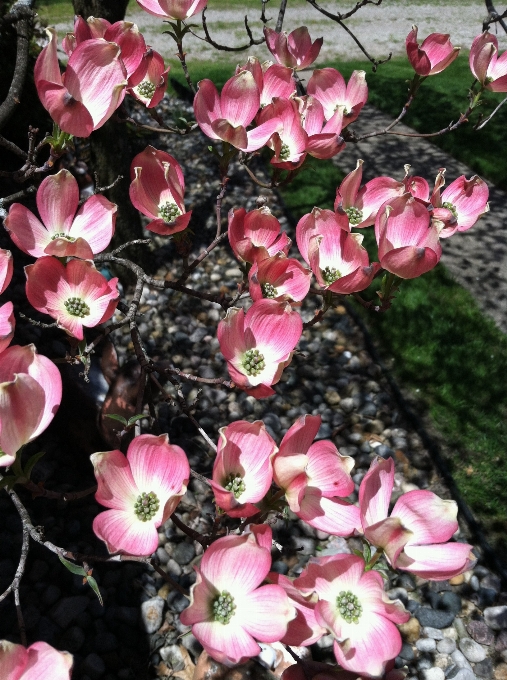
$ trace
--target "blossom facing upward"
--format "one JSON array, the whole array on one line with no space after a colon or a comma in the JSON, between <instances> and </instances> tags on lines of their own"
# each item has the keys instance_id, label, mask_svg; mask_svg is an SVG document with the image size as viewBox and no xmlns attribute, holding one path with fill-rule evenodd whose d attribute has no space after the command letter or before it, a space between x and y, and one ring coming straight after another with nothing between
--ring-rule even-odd
<instances>
[{"instance_id":1,"label":"blossom facing upward","mask_svg":"<svg viewBox=\"0 0 507 680\"><path fill-rule=\"evenodd\" d=\"M440 238L447 238L458 232L466 231L472 227L483 214L489 211L488 199L490 194L486 182L476 175L468 179L463 175L456 179L441 193L441 189L444 184L444 177L445 169L441 169L436 178L435 187L430 199L431 204L434 209L432 213L433 221L439 220L443 227L437 226Z\"/></svg>"},{"instance_id":2,"label":"blossom facing upward","mask_svg":"<svg viewBox=\"0 0 507 680\"><path fill-rule=\"evenodd\" d=\"M253 525L250 532L240 536L230 535L216 540L205 552L197 569L197 582L192 586L190 606L180 614L180 620L185 625L192 626L192 632L203 646L206 652L216 660L229 665L237 664L260 653L259 642L276 642L285 635L289 621L295 617L295 611L283 588L275 584L261 585L270 570L272 535L271 528L266 525Z\"/></svg>"},{"instance_id":3,"label":"blossom facing upward","mask_svg":"<svg viewBox=\"0 0 507 680\"><path fill-rule=\"evenodd\" d=\"M97 271L91 262L74 259L70 260L66 266L55 257L41 257L35 264L24 267L27 278L26 292L29 302L36 309L53 317L59 326L79 340L83 340L83 326L93 327L109 319L114 313L118 300L117 277L107 281L105 277Z\"/></svg>"},{"instance_id":4,"label":"blossom facing upward","mask_svg":"<svg viewBox=\"0 0 507 680\"><path fill-rule=\"evenodd\" d=\"M179 20L184 20L202 11L207 4L207 0L137 0L140 7L152 15L166 19Z\"/></svg>"},{"instance_id":5,"label":"blossom facing upward","mask_svg":"<svg viewBox=\"0 0 507 680\"><path fill-rule=\"evenodd\" d=\"M281 232L281 224L272 214L268 207L265 206L248 212L243 208L235 210L231 209L228 216L228 234L229 242L237 258L251 264L258 260L275 256L279 251L287 255L291 242L286 232Z\"/></svg>"},{"instance_id":6,"label":"blossom facing upward","mask_svg":"<svg viewBox=\"0 0 507 680\"><path fill-rule=\"evenodd\" d=\"M150 47L143 56L138 68L129 79L129 85L128 92L135 98L142 103L148 108L152 108L158 105L162 99L166 90L168 73L171 67L165 68L163 57L157 52Z\"/></svg>"},{"instance_id":7,"label":"blossom facing upward","mask_svg":"<svg viewBox=\"0 0 507 680\"><path fill-rule=\"evenodd\" d=\"M303 26L296 29L287 35L284 31L278 33L265 25L264 32L267 47L279 64L298 70L306 68L312 64L317 58L320 52L323 42L323 38L318 38L312 43L307 27Z\"/></svg>"},{"instance_id":8,"label":"blossom facing upward","mask_svg":"<svg viewBox=\"0 0 507 680\"><path fill-rule=\"evenodd\" d=\"M457 57L461 48L459 47L454 47L450 41L449 34L433 33L426 37L420 47L417 40L417 27L413 26L411 31L406 38L406 47L407 55L412 66L417 74L424 77L437 74L449 66Z\"/></svg>"},{"instance_id":9,"label":"blossom facing upward","mask_svg":"<svg viewBox=\"0 0 507 680\"><path fill-rule=\"evenodd\" d=\"M140 435L132 441L125 456L118 450L95 453L90 457L98 485L95 497L98 502L110 509L96 516L93 523L93 530L98 537L105 542L109 551L137 555L150 555L158 548L157 528L166 521L174 511L186 489L190 473L189 463L185 453L180 447L170 444L165 434L160 436Z\"/></svg>"},{"instance_id":10,"label":"blossom facing upward","mask_svg":"<svg viewBox=\"0 0 507 680\"><path fill-rule=\"evenodd\" d=\"M67 652L61 652L55 649L45 642L39 641L26 648L22 645L5 640L0 640L0 677L4 680L70 680L73 661L72 655Z\"/></svg>"},{"instance_id":11,"label":"blossom facing upward","mask_svg":"<svg viewBox=\"0 0 507 680\"><path fill-rule=\"evenodd\" d=\"M308 94L313 96L320 102L323 107L326 120L330 120L336 112L339 107L343 107L343 117L342 126L344 127L355 121L366 102L368 97L368 90L364 71L353 71L347 85L341 73L335 69L330 67L314 70L307 87Z\"/></svg>"},{"instance_id":12,"label":"blossom facing upward","mask_svg":"<svg viewBox=\"0 0 507 680\"><path fill-rule=\"evenodd\" d=\"M48 255L54 255L60 257L76 257L82 259L93 259L93 255L102 251L110 244L115 228L117 206L102 196L96 195L89 198L79 207L79 189L77 181L68 170L62 169L57 174L46 177L38 188L36 198L37 206L42 222L29 210L21 204L15 202L11 205L5 225L14 243L24 252L38 258Z\"/></svg>"}]
</instances>

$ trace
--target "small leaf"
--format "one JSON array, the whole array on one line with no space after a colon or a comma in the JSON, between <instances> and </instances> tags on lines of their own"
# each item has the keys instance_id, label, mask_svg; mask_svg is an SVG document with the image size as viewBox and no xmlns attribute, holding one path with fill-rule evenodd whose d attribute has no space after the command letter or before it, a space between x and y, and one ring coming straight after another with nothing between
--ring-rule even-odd
<instances>
[{"instance_id":1,"label":"small leaf","mask_svg":"<svg viewBox=\"0 0 507 680\"><path fill-rule=\"evenodd\" d=\"M357 549L352 549L352 552L357 556L363 558L363 552Z\"/></svg>"},{"instance_id":2,"label":"small leaf","mask_svg":"<svg viewBox=\"0 0 507 680\"><path fill-rule=\"evenodd\" d=\"M86 576L85 579L88 583L97 596L101 605L104 606L102 597L97 583L93 576Z\"/></svg>"},{"instance_id":3,"label":"small leaf","mask_svg":"<svg viewBox=\"0 0 507 680\"><path fill-rule=\"evenodd\" d=\"M45 455L45 450L37 453L30 457L25 466L24 470L24 474L29 481L34 465Z\"/></svg>"},{"instance_id":4,"label":"small leaf","mask_svg":"<svg viewBox=\"0 0 507 680\"><path fill-rule=\"evenodd\" d=\"M124 426L127 426L127 420L122 416L115 414L106 414L105 417L121 422Z\"/></svg>"},{"instance_id":5,"label":"small leaf","mask_svg":"<svg viewBox=\"0 0 507 680\"><path fill-rule=\"evenodd\" d=\"M84 354L87 344L87 343L86 339L84 339L78 343L78 351L80 355Z\"/></svg>"},{"instance_id":6,"label":"small leaf","mask_svg":"<svg viewBox=\"0 0 507 680\"><path fill-rule=\"evenodd\" d=\"M146 417L148 417L143 414L140 414L130 417L127 423L127 426L131 426L132 425L139 420L144 418Z\"/></svg>"},{"instance_id":7,"label":"small leaf","mask_svg":"<svg viewBox=\"0 0 507 680\"><path fill-rule=\"evenodd\" d=\"M366 563L370 562L371 556L371 548L369 544L368 543L364 543L363 548L363 556Z\"/></svg>"},{"instance_id":8,"label":"small leaf","mask_svg":"<svg viewBox=\"0 0 507 680\"><path fill-rule=\"evenodd\" d=\"M60 554L57 555L62 563L71 573L82 576L86 576L87 574L86 570L82 567L75 564L67 560Z\"/></svg>"}]
</instances>

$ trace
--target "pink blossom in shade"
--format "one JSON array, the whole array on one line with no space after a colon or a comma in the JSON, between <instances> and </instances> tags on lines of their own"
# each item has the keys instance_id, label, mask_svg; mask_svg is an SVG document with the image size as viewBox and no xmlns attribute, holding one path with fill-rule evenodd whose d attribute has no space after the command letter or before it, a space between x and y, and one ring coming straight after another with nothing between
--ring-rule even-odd
<instances>
[{"instance_id":1,"label":"pink blossom in shade","mask_svg":"<svg viewBox=\"0 0 507 680\"><path fill-rule=\"evenodd\" d=\"M54 255L60 257L77 257L81 259L93 259L93 255L102 251L110 244L115 228L117 206L102 196L96 195L89 198L79 207L79 189L77 181L68 170L63 169L54 175L47 176L42 182L37 191L36 200L38 209L42 222L29 210L21 204L17 203L12 204L5 222L5 226L15 244L24 252L38 258L48 255Z\"/></svg>"},{"instance_id":2,"label":"pink blossom in shade","mask_svg":"<svg viewBox=\"0 0 507 680\"><path fill-rule=\"evenodd\" d=\"M321 417L306 415L300 417L288 431L281 442L279 451L273 459L273 475L275 483L283 489L290 509L311 526L335 535L349 536L360 526L359 509L343 499L354 490L354 484L349 474L355 462L349 457L341 456L332 442L325 440L312 443L321 424Z\"/></svg>"},{"instance_id":3,"label":"pink blossom in shade","mask_svg":"<svg viewBox=\"0 0 507 680\"><path fill-rule=\"evenodd\" d=\"M165 93L167 83L167 79L171 66L165 67L162 56L150 47L145 54L138 68L129 79L129 93L148 108L152 108L159 104Z\"/></svg>"},{"instance_id":4,"label":"pink blossom in shade","mask_svg":"<svg viewBox=\"0 0 507 680\"><path fill-rule=\"evenodd\" d=\"M48 44L42 51L36 61L34 75L37 91L42 104L63 131L74 136L88 137L92 131L102 126L111 116L124 99L127 82L126 71L120 56L120 47L103 39L87 40L78 45L69 59L64 76L60 74L57 52L57 37L54 29L47 29L50 40Z\"/></svg>"},{"instance_id":5,"label":"pink blossom in shade","mask_svg":"<svg viewBox=\"0 0 507 680\"><path fill-rule=\"evenodd\" d=\"M375 223L375 233L378 245L380 263L381 267L398 276L406 279L415 278L434 268L439 261L442 253L442 249L438 236L438 231L435 225L430 226L430 213L425 205L407 193L385 204L379 211Z\"/></svg>"},{"instance_id":6,"label":"pink blossom in shade","mask_svg":"<svg viewBox=\"0 0 507 680\"><path fill-rule=\"evenodd\" d=\"M389 505L394 482L394 464L391 458L386 460L377 457L371 464L370 469L361 482L359 494L359 504L364 535L370 543L383 549L393 568L406 570L427 579L438 580L446 580L471 568L475 562L471 545L449 541L458 529L456 502L449 500L444 500L427 490L410 491L400 496L388 517Z\"/></svg>"},{"instance_id":7,"label":"pink blossom in shade","mask_svg":"<svg viewBox=\"0 0 507 680\"><path fill-rule=\"evenodd\" d=\"M249 272L249 290L251 298L255 301L264 298L280 300L289 300L295 302L301 302L308 293L311 281L311 271L301 265L299 261L292 258L287 258L282 252L254 263Z\"/></svg>"},{"instance_id":8,"label":"pink blossom in shade","mask_svg":"<svg viewBox=\"0 0 507 680\"><path fill-rule=\"evenodd\" d=\"M286 232L281 232L280 222L273 216L269 208L265 206L248 212L243 208L230 210L228 217L228 236L230 245L236 257L245 262L252 263L258 260L274 256L280 251L287 255L291 242Z\"/></svg>"},{"instance_id":9,"label":"pink blossom in shade","mask_svg":"<svg viewBox=\"0 0 507 680\"><path fill-rule=\"evenodd\" d=\"M180 20L184 20L202 11L207 6L207 0L137 0L140 7L151 14L165 19Z\"/></svg>"},{"instance_id":10,"label":"pink blossom in shade","mask_svg":"<svg viewBox=\"0 0 507 680\"><path fill-rule=\"evenodd\" d=\"M69 58L78 45L86 40L104 38L106 30L111 27L111 23L105 19L91 16L86 20L81 16L75 16L73 33L67 33L65 37L62 41L62 47Z\"/></svg>"},{"instance_id":11,"label":"pink blossom in shade","mask_svg":"<svg viewBox=\"0 0 507 680\"><path fill-rule=\"evenodd\" d=\"M272 458L277 449L276 444L268 433L262 421L251 423L244 421L236 421L221 430L211 483L217 505L231 517L249 517L258 513L259 509L255 504L262 500L269 490L272 480Z\"/></svg>"},{"instance_id":12,"label":"pink blossom in shade","mask_svg":"<svg viewBox=\"0 0 507 680\"><path fill-rule=\"evenodd\" d=\"M309 264L320 286L336 293L347 294L366 289L371 282L379 269L379 263L370 263L367 251L361 244L362 235L350 233L347 214L314 208L310 214L303 217L298 224L296 230L296 236L299 249L302 256Z\"/></svg>"},{"instance_id":13,"label":"pink blossom in shade","mask_svg":"<svg viewBox=\"0 0 507 680\"><path fill-rule=\"evenodd\" d=\"M354 71L351 76L347 85L342 75L334 68L315 69L308 83L307 92L315 97L323 106L325 119L330 120L339 107L343 107L343 122L341 126L345 127L356 120L368 97L368 91L364 71Z\"/></svg>"},{"instance_id":14,"label":"pink blossom in shade","mask_svg":"<svg viewBox=\"0 0 507 680\"><path fill-rule=\"evenodd\" d=\"M0 640L0 677L4 680L70 680L73 661L71 653L58 651L45 642L39 641L26 648L22 645L5 640Z\"/></svg>"},{"instance_id":15,"label":"pink blossom in shade","mask_svg":"<svg viewBox=\"0 0 507 680\"><path fill-rule=\"evenodd\" d=\"M0 307L0 353L4 351L8 346L13 338L15 326L15 320L13 308L13 303L9 301Z\"/></svg>"},{"instance_id":16,"label":"pink blossom in shade","mask_svg":"<svg viewBox=\"0 0 507 680\"><path fill-rule=\"evenodd\" d=\"M218 325L217 334L221 351L228 364L229 373L236 386L258 399L270 396L275 393L271 386L279 381L283 370L292 360L293 351L299 340L302 332L302 321L300 315L291 308L289 304L266 299L255 302L245 315L243 309L231 308L227 311L226 317Z\"/></svg>"},{"instance_id":17,"label":"pink blossom in shade","mask_svg":"<svg viewBox=\"0 0 507 680\"><path fill-rule=\"evenodd\" d=\"M64 265L55 257L44 257L37 260L35 264L24 267L27 278L26 292L29 302L36 309L53 317L60 328L79 340L83 340L83 326L93 327L109 319L113 314L118 301L117 277L109 281L97 271L91 262L73 259Z\"/></svg>"},{"instance_id":18,"label":"pink blossom in shade","mask_svg":"<svg viewBox=\"0 0 507 680\"><path fill-rule=\"evenodd\" d=\"M487 31L475 38L472 44L469 56L470 67L473 74L485 89L495 92L507 92L507 50L498 58L498 39Z\"/></svg>"},{"instance_id":19,"label":"pink blossom in shade","mask_svg":"<svg viewBox=\"0 0 507 680\"><path fill-rule=\"evenodd\" d=\"M260 107L260 94L258 86L254 77L250 71L241 71L226 82L220 96L213 82L205 78L198 85L198 91L194 99L194 111L197 122L203 133L212 139L222 140L243 151L254 151L265 145L272 135L281 128L282 124L278 118L271 118L262 124L247 132L246 128L252 123Z\"/></svg>"},{"instance_id":20,"label":"pink blossom in shade","mask_svg":"<svg viewBox=\"0 0 507 680\"><path fill-rule=\"evenodd\" d=\"M95 500L110 509L96 516L93 522L93 532L105 542L110 553L118 552L135 555L150 555L158 548L157 528L168 520L186 491L190 473L189 463L185 452L178 446L170 444L166 434L156 436L147 434L136 437L129 445L126 457L118 450L93 453L90 458L98 484Z\"/></svg>"},{"instance_id":21,"label":"pink blossom in shade","mask_svg":"<svg viewBox=\"0 0 507 680\"><path fill-rule=\"evenodd\" d=\"M39 436L47 427L52 420L60 404L62 395L62 386L60 374L54 363L44 356L38 354L34 345L22 346L13 345L7 348L0 355L0 448L4 455L0 455L0 466L10 465L14 461L16 453L20 447Z\"/></svg>"},{"instance_id":22,"label":"pink blossom in shade","mask_svg":"<svg viewBox=\"0 0 507 680\"><path fill-rule=\"evenodd\" d=\"M192 586L190 606L180 614L181 623L192 627L192 632L212 658L228 665L238 664L261 652L258 642L277 642L285 635L289 621L295 617L295 611L282 587L275 584L261 585L270 570L272 535L271 528L266 525L253 525L250 532L239 536L231 535L216 540L205 552L197 569L197 582Z\"/></svg>"},{"instance_id":23,"label":"pink blossom in shade","mask_svg":"<svg viewBox=\"0 0 507 680\"><path fill-rule=\"evenodd\" d=\"M489 210L488 200L489 196L489 190L487 184L482 179L475 175L469 180L463 175L456 179L441 193L441 187L443 186L445 169L441 169L437 177L435 187L430 199L431 204L434 208L448 210L447 216L439 214L433 210L433 215L444 223L439 230L439 238L451 237L454 233L465 231L471 228L483 214Z\"/></svg>"},{"instance_id":24,"label":"pink blossom in shade","mask_svg":"<svg viewBox=\"0 0 507 680\"><path fill-rule=\"evenodd\" d=\"M153 220L145 227L150 231L163 235L170 235L180 232L187 227L191 217L192 211L186 212L184 202L185 183L183 174L180 164L169 154L149 146L143 151L134 157L131 166L131 183L129 191L131 202L140 212Z\"/></svg>"},{"instance_id":25,"label":"pink blossom in shade","mask_svg":"<svg viewBox=\"0 0 507 680\"><path fill-rule=\"evenodd\" d=\"M406 38L406 49L408 58L417 75L424 77L437 74L449 66L457 57L461 48L459 47L454 47L450 41L449 34L433 33L426 37L420 46L417 39L417 27L413 26L411 31Z\"/></svg>"},{"instance_id":26,"label":"pink blossom in shade","mask_svg":"<svg viewBox=\"0 0 507 680\"><path fill-rule=\"evenodd\" d=\"M303 127L297 103L292 99L275 98L272 103L263 108L257 119L259 125L264 125L273 120L280 120L282 125L273 135L268 146L274 150L275 154L270 163L279 169L293 170L300 166L305 160L308 141L308 136Z\"/></svg>"},{"instance_id":27,"label":"pink blossom in shade","mask_svg":"<svg viewBox=\"0 0 507 680\"><path fill-rule=\"evenodd\" d=\"M285 635L281 640L282 643L292 646L308 646L318 641L322 636L326 634L326 629L319 625L315 617L315 608L316 602L302 595L293 584L292 580L285 576L275 572L270 572L267 577L267 580L282 587L286 592L290 602L294 607L296 611L296 617L290 621Z\"/></svg>"},{"instance_id":28,"label":"pink blossom in shade","mask_svg":"<svg viewBox=\"0 0 507 680\"><path fill-rule=\"evenodd\" d=\"M318 600L315 609L316 620L334 636L334 652L338 663L345 669L367 677L378 677L384 673L387 662L397 657L402 645L401 637L396 625L408 621L410 615L399 600L390 601L384 592L382 576L375 570L365 571L365 564L362 558L352 555L339 554L310 561L307 568L294 582L294 586L305 595L317 594Z\"/></svg>"},{"instance_id":29,"label":"pink blossom in shade","mask_svg":"<svg viewBox=\"0 0 507 680\"><path fill-rule=\"evenodd\" d=\"M323 38L318 38L312 43L307 27L303 26L296 29L289 34L285 32L278 33L265 25L264 32L267 47L279 64L298 70L306 68L312 64L317 58L323 43Z\"/></svg>"},{"instance_id":30,"label":"pink blossom in shade","mask_svg":"<svg viewBox=\"0 0 507 680\"><path fill-rule=\"evenodd\" d=\"M13 260L11 251L3 249L0 249L0 294L4 292L10 283L12 278L13 272Z\"/></svg>"}]
</instances>

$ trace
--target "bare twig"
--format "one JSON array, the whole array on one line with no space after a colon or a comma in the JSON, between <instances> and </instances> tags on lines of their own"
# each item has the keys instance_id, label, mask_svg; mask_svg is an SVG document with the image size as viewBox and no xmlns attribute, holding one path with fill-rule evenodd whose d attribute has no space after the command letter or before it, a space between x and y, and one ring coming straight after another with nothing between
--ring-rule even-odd
<instances>
[{"instance_id":1,"label":"bare twig","mask_svg":"<svg viewBox=\"0 0 507 680\"><path fill-rule=\"evenodd\" d=\"M67 492L53 491L46 489L42 486L40 486L31 481L29 481L22 485L32 494L32 497L43 497L57 500L70 501L81 499L96 492L97 488L97 484L81 491L71 492Z\"/></svg>"},{"instance_id":2,"label":"bare twig","mask_svg":"<svg viewBox=\"0 0 507 680\"><path fill-rule=\"evenodd\" d=\"M154 367L156 371L162 374L166 374L169 373L177 376L185 380L207 384L214 384L221 385L228 388L232 388L234 384L230 381L228 381L221 378L205 378L186 373L174 367L170 367L160 368L155 362Z\"/></svg>"},{"instance_id":3,"label":"bare twig","mask_svg":"<svg viewBox=\"0 0 507 680\"><path fill-rule=\"evenodd\" d=\"M488 16L483 22L483 31L487 31L492 23L499 23L502 27L507 34L507 24L502 20L507 17L507 9L502 14L498 14L493 4L492 0L485 0L486 7L488 11Z\"/></svg>"},{"instance_id":4,"label":"bare twig","mask_svg":"<svg viewBox=\"0 0 507 680\"><path fill-rule=\"evenodd\" d=\"M275 31L276 33L280 33L282 30L285 13L287 4L287 0L281 0Z\"/></svg>"},{"instance_id":5,"label":"bare twig","mask_svg":"<svg viewBox=\"0 0 507 680\"><path fill-rule=\"evenodd\" d=\"M192 261L184 271L182 275L178 281L178 283L184 283L188 278L192 271L194 271L205 258L211 253L214 248L218 246L220 242L226 238L228 234L227 231L220 234L219 237L214 239L214 240L205 250L201 252L199 256Z\"/></svg>"},{"instance_id":6,"label":"bare twig","mask_svg":"<svg viewBox=\"0 0 507 680\"><path fill-rule=\"evenodd\" d=\"M475 130L481 130L493 117L498 111L507 101L507 97L502 100L492 112L490 115L485 118L479 121L478 122L474 127Z\"/></svg>"},{"instance_id":7,"label":"bare twig","mask_svg":"<svg viewBox=\"0 0 507 680\"><path fill-rule=\"evenodd\" d=\"M243 51L250 48L253 45L260 45L265 41L263 37L257 40L253 38L253 35L249 26L247 15L244 20L245 27L249 40L248 44L238 47L231 47L227 45L222 45L213 40L209 32L206 19L206 9L204 9L202 13L202 25L205 35L205 37L200 36L190 29L189 32L197 38L210 44L217 50L232 52L236 52Z\"/></svg>"},{"instance_id":8,"label":"bare twig","mask_svg":"<svg viewBox=\"0 0 507 680\"><path fill-rule=\"evenodd\" d=\"M0 145L7 149L13 153L26 160L28 154L12 142L0 135Z\"/></svg>"}]
</instances>

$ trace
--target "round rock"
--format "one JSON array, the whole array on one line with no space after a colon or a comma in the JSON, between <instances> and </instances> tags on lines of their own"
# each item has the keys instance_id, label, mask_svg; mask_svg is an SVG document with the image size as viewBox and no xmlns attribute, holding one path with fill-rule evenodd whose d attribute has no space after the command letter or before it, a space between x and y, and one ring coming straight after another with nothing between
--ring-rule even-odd
<instances>
[{"instance_id":1,"label":"round rock","mask_svg":"<svg viewBox=\"0 0 507 680\"><path fill-rule=\"evenodd\" d=\"M160 627L162 623L164 604L165 601L159 597L155 597L141 604L141 613L144 629L145 627L146 632L150 634L156 632Z\"/></svg>"},{"instance_id":2,"label":"round rock","mask_svg":"<svg viewBox=\"0 0 507 680\"><path fill-rule=\"evenodd\" d=\"M470 638L464 638L460 639L459 643L459 647L462 652L468 661L475 663L482 661L486 658L487 654L483 647L478 643Z\"/></svg>"},{"instance_id":3,"label":"round rock","mask_svg":"<svg viewBox=\"0 0 507 680\"><path fill-rule=\"evenodd\" d=\"M445 676L444 671L440 668L436 667L432 667L427 669L422 670L421 675L422 680L445 680Z\"/></svg>"},{"instance_id":4,"label":"round rock","mask_svg":"<svg viewBox=\"0 0 507 680\"><path fill-rule=\"evenodd\" d=\"M496 630L501 630L507 628L507 605L503 605L499 606L489 607L484 610L484 616L486 623L491 629Z\"/></svg>"}]
</instances>

